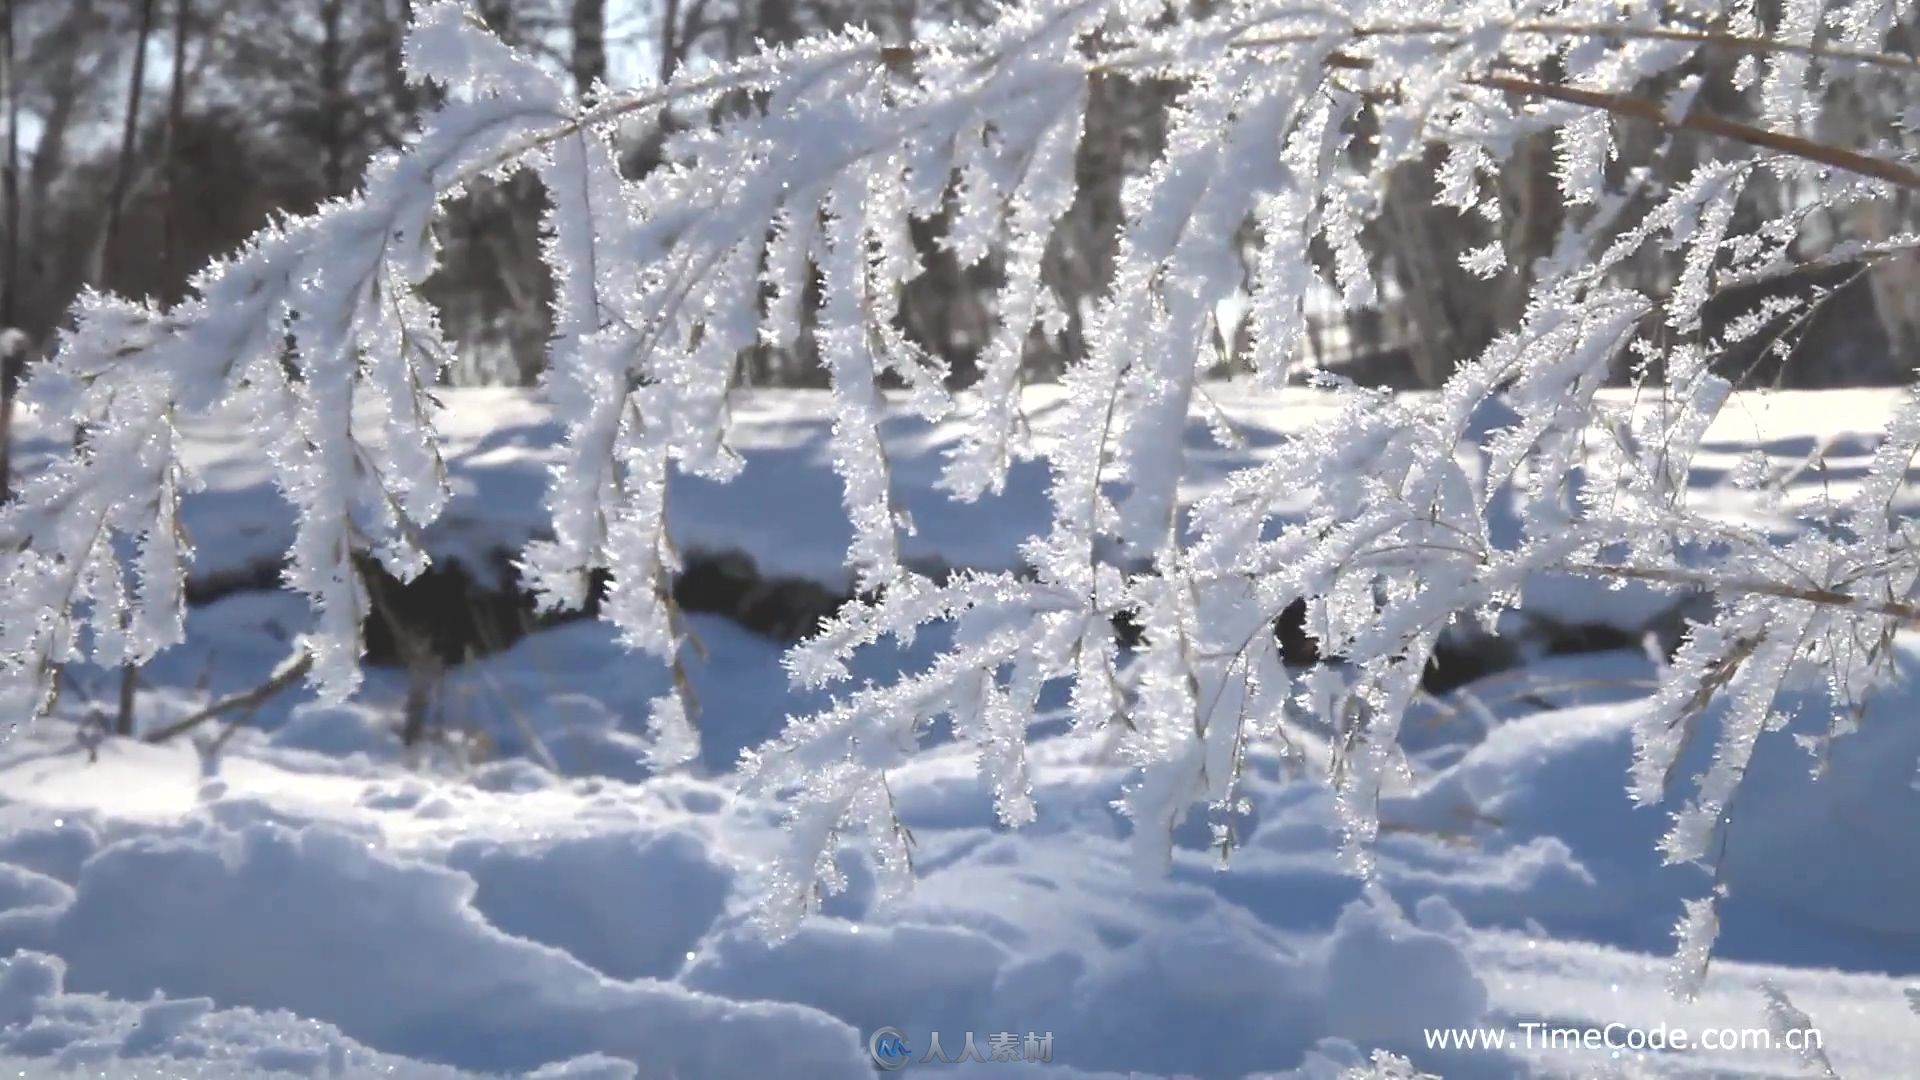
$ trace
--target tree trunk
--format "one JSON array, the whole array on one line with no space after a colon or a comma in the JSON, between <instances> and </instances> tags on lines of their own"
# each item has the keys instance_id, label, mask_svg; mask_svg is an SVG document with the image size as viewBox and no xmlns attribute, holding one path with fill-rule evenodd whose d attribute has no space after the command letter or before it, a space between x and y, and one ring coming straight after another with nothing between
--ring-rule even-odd
<instances>
[{"instance_id":1,"label":"tree trunk","mask_svg":"<svg viewBox=\"0 0 1920 1080\"><path fill-rule=\"evenodd\" d=\"M75 0L61 30L55 33L52 54L53 70L45 81L48 97L27 175L27 199L37 209L46 205L46 197L64 165L67 136L72 126L86 79L81 70L83 47L93 19L93 0Z\"/></svg>"},{"instance_id":2,"label":"tree trunk","mask_svg":"<svg viewBox=\"0 0 1920 1080\"><path fill-rule=\"evenodd\" d=\"M112 287L106 269L117 240L126 201L132 185L136 144L145 75L145 59L153 22L155 0L142 0L141 5L120 148L112 186L105 212L105 222L93 272L90 276L96 285Z\"/></svg>"},{"instance_id":3,"label":"tree trunk","mask_svg":"<svg viewBox=\"0 0 1920 1080\"><path fill-rule=\"evenodd\" d=\"M185 108L186 43L191 0L175 0L171 81L166 132L166 197L164 203L162 254L167 280L177 283L176 290L169 299L176 300L185 296L186 278L191 271L181 251L178 211L184 192L181 143Z\"/></svg>"},{"instance_id":4,"label":"tree trunk","mask_svg":"<svg viewBox=\"0 0 1920 1080\"><path fill-rule=\"evenodd\" d=\"M18 106L14 83L14 0L0 0L0 89L6 108L6 160L0 176L0 197L4 197L4 281L0 283L0 504L11 496L11 423L24 354L13 333L17 314L20 241L18 166Z\"/></svg>"},{"instance_id":5,"label":"tree trunk","mask_svg":"<svg viewBox=\"0 0 1920 1080\"><path fill-rule=\"evenodd\" d=\"M145 56L152 29L155 0L142 0L120 149L100 243L96 253L97 262L92 277L98 284L109 285L107 269L115 247L126 201L131 187L145 71ZM121 667L115 733L124 737L133 735L135 694L139 677L137 665L128 664Z\"/></svg>"},{"instance_id":6,"label":"tree trunk","mask_svg":"<svg viewBox=\"0 0 1920 1080\"><path fill-rule=\"evenodd\" d=\"M681 59L681 51L684 45L684 38L679 25L680 19L679 0L663 0L659 38L659 80L663 85L669 81Z\"/></svg>"},{"instance_id":7,"label":"tree trunk","mask_svg":"<svg viewBox=\"0 0 1920 1080\"><path fill-rule=\"evenodd\" d=\"M580 96L584 99L596 82L604 81L607 74L605 0L573 0L571 8L571 24L573 39L572 73Z\"/></svg>"},{"instance_id":8,"label":"tree trunk","mask_svg":"<svg viewBox=\"0 0 1920 1080\"><path fill-rule=\"evenodd\" d=\"M318 60L321 104L319 117L322 158L322 179L326 194L331 197L344 194L347 173L344 115L346 105L344 52L341 37L341 0L321 0L320 19L323 31Z\"/></svg>"}]
</instances>

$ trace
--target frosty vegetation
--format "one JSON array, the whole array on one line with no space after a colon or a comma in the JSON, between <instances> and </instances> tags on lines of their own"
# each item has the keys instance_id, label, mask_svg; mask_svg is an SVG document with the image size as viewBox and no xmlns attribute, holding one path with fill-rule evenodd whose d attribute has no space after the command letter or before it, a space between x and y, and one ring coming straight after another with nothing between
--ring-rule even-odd
<instances>
[{"instance_id":1,"label":"frosty vegetation","mask_svg":"<svg viewBox=\"0 0 1920 1080\"><path fill-rule=\"evenodd\" d=\"M78 449L0 509L0 708L21 719L49 710L62 664L137 662L181 639L186 538L177 502L194 481L174 454L177 417L227 409L265 438L300 525L286 574L317 611L310 678L333 699L354 691L367 600L351 558L366 551L403 579L425 567L421 531L448 500L432 391L450 351L417 287L435 268L435 211L479 180L532 169L548 191L546 256L558 284L547 393L568 427L568 457L550 480L551 535L524 551L523 579L547 608L579 607L604 580L603 612L631 648L674 662L687 639L670 597L668 471L729 477L728 404L743 350L812 334L838 403L831 444L856 538L847 559L865 596L788 658L795 685L833 686L862 646L950 622L953 646L929 669L886 686L856 686L743 761L744 783L791 808L791 847L771 876L767 927L783 933L840 883L832 856L845 843L869 844L893 890L911 882L912 840L893 815L886 778L939 717L973 744L1006 824L1033 819L1026 736L1043 683L1070 681L1072 719L1136 770L1124 804L1143 867L1167 861L1171 831L1191 813L1213 813L1224 850L1246 748L1308 731L1327 740L1351 868L1368 871L1381 788L1406 768L1397 735L1437 640L1455 618L1497 619L1541 572L1710 590L1718 612L1685 639L1641 731L1629 788L1642 804L1676 800L1666 859L1709 863L1755 741L1777 726L1782 691L1824 684L1837 739L1890 671L1890 635L1920 620L1920 536L1887 507L1920 443L1920 395L1892 421L1867 482L1790 543L1711 521L1686 502L1689 458L1732 387L1712 361L1744 341L1787 342L1821 293L1778 287L1709 334L1702 306L1738 283L1796 284L1809 267L1914 257L1920 236L1848 223L1910 220L1920 189L1920 65L1888 43L1917 17L1911 0L1413 2L1241 0L1169 20L1162 0L1030 0L982 28L929 27L912 43L849 32L585 99L451 1L422 6L406 52L408 77L447 88L405 153L376 164L361 195L275 227L196 279L197 297L168 310L95 295L24 393L30 408L87 419ZM1304 371L1297 359L1308 287L1323 278L1355 309L1377 302L1360 236L1382 215L1386 174L1413 161L1431 164L1438 198L1485 231L1467 269L1524 276L1525 313L1430 396L1392 396ZM1129 184L1113 284L1084 317L1086 349L1065 370L1069 440L1029 443L1018 408L1024 351L1066 318L1040 271L1052 232L1075 198L1075 159L1091 82L1153 79L1179 88L1163 154ZM1031 573L925 577L904 566L878 419L902 403L925 416L961 415L969 430L944 479L958 500L998 490L1013 459L1045 456L1054 519L1022 552ZM1341 408L1195 507L1179 510L1184 424L1218 355L1222 302L1244 291L1261 383L1320 379ZM1004 254L997 328L976 385L959 395L895 321L903 286L920 270L908 223L940 213L962 260ZM1568 223L1549 250L1510 250L1493 182L1522 139L1551 132ZM610 133L666 110L706 119L672 135L665 168L624 180ZM1695 779L1672 774L1698 714L1716 695L1732 702L1710 770ZM1688 905L1676 989L1695 986L1715 932L1715 897ZM1270 627L1298 599L1326 661L1289 670ZM660 765L691 756L692 702L657 702ZM1653 168L1683 136L1706 149L1675 184ZM1608 407L1595 392L1622 369L1641 387L1638 409ZM1670 264L1660 292L1623 285L1619 267ZM1765 214L1740 200L1759 178L1790 194ZM1128 611L1144 642L1123 651L1112 618ZM1711 53L1721 86L1675 71Z\"/></svg>"}]
</instances>

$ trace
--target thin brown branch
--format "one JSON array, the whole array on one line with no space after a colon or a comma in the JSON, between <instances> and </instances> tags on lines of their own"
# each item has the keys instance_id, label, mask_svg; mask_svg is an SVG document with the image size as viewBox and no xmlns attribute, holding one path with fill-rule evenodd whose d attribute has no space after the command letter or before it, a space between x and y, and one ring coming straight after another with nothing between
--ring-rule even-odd
<instances>
[{"instance_id":1,"label":"thin brown branch","mask_svg":"<svg viewBox=\"0 0 1920 1080\"><path fill-rule=\"evenodd\" d=\"M1757 55L1788 54L1826 61L1878 67L1920 75L1920 59L1906 54L1855 49L1688 28L1619 26L1593 23L1552 21L1523 21L1504 25L1503 29L1510 34L1670 41ZM1261 48L1312 43L1334 35L1358 39L1406 37L1465 37L1471 29L1451 23L1424 22L1399 25L1355 27L1344 31L1286 33L1239 38L1230 43L1232 48Z\"/></svg>"},{"instance_id":2,"label":"thin brown branch","mask_svg":"<svg viewBox=\"0 0 1920 1080\"><path fill-rule=\"evenodd\" d=\"M1638 119L1674 130L1688 130L1709 134L1883 181L1912 190L1920 190L1920 171L1895 161L1863 154L1785 133L1759 128L1696 109L1675 119L1661 103L1632 95L1588 90L1508 75L1486 75L1467 80L1475 84L1514 93L1543 97Z\"/></svg>"},{"instance_id":3,"label":"thin brown branch","mask_svg":"<svg viewBox=\"0 0 1920 1080\"><path fill-rule=\"evenodd\" d=\"M1648 568L1600 564L1570 563L1558 567L1562 571L1580 576L1618 578L1696 587L1707 591L1732 592L1769 596L1849 609L1863 613L1883 616L1913 626L1920 626L1920 605L1898 601L1873 599L1830 588L1808 587L1761 580L1717 578L1676 569Z\"/></svg>"},{"instance_id":4,"label":"thin brown branch","mask_svg":"<svg viewBox=\"0 0 1920 1080\"><path fill-rule=\"evenodd\" d=\"M1708 47L1758 55L1789 54L1827 61L1860 64L1920 74L1920 58L1898 53L1870 51L1810 43L1802 43L1720 32L1668 27L1620 27L1574 22L1537 21L1518 23L1514 30L1524 33L1615 38L1625 40L1660 40L1698 44Z\"/></svg>"},{"instance_id":5,"label":"thin brown branch","mask_svg":"<svg viewBox=\"0 0 1920 1080\"><path fill-rule=\"evenodd\" d=\"M1629 94L1598 91L1538 81L1518 75L1490 74L1464 78L1470 84L1584 106L1678 130L1696 131L1877 179L1911 190L1920 190L1920 171L1902 163L1735 121L1697 108L1676 118L1659 102ZM1909 72L1920 72L1920 60L1899 54L1869 52L1711 32L1666 28L1612 28L1589 23L1514 23L1507 30L1518 33L1554 33L1686 41L1756 53L1782 52L1822 59L1871 64ZM1417 23L1397 26L1360 27L1326 33L1300 33L1241 39L1230 44L1236 48L1276 47L1325 40L1330 34L1354 40L1401 37L1438 37L1465 33L1461 27L1440 23ZM1326 59L1327 66L1365 71L1373 66L1371 58L1336 51Z\"/></svg>"},{"instance_id":6,"label":"thin brown branch","mask_svg":"<svg viewBox=\"0 0 1920 1080\"><path fill-rule=\"evenodd\" d=\"M267 680L255 687L229 695L207 706L200 711L144 736L144 741L150 743L164 742L211 719L236 710L257 707L302 679L312 668L313 661L311 653L303 652L300 657L281 666Z\"/></svg>"}]
</instances>

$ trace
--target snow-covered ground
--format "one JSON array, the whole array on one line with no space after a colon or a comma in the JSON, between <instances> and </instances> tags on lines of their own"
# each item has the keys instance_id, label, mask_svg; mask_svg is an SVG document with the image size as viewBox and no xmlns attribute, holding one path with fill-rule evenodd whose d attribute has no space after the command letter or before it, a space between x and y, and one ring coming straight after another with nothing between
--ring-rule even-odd
<instances>
[{"instance_id":1,"label":"snow-covered ground","mask_svg":"<svg viewBox=\"0 0 1920 1080\"><path fill-rule=\"evenodd\" d=\"M870 868L846 858L849 888L790 940L771 946L751 923L758 876L778 837L778 808L734 797L726 767L806 701L788 693L778 645L712 616L692 617L707 654L690 665L708 745L692 773L651 776L639 733L646 705L669 681L592 622L555 626L446 676L439 719L469 737L405 754L393 732L403 680L378 671L354 704L325 708L296 691L266 704L212 756L188 742L99 741L81 721L112 683L81 672L61 714L0 746L0 959L0 1069L113 1076L462 1076L845 1078L874 1075L873 1032L893 1027L918 1060L936 1031L949 1058L973 1035L982 1062L909 1064L905 1072L1003 1077L1335 1075L1382 1047L1446 1076L1815 1076L1787 1049L1759 1046L1769 982L1812 1018L1836 1073L1850 1078L1911 1076L1920 1027L1902 992L1920 979L1919 690L1880 698L1815 783L1811 759L1784 732L1764 738L1726 835L1721 935L1703 995L1683 1005L1665 991L1673 924L1714 882L1697 869L1661 867L1654 846L1667 815L1628 803L1629 730L1656 663L1637 650L1543 659L1430 703L1409 727L1417 780L1389 798L1376 881L1366 886L1337 868L1338 826L1325 787L1268 753L1254 758L1231 860L1224 867L1197 813L1165 878L1138 876L1114 804L1128 777L1095 746L1061 734L1036 745L1036 823L1006 831L963 749L939 745L888 781L916 844L917 887L901 902L881 902ZM845 586L838 485L826 463L824 398L749 395L735 417L747 469L732 488L688 480L672 493L681 548L748 552L764 570ZM1695 481L1728 518L1791 530L1790 508L1854 483L1891 398L1855 391L1741 399L1711 434ZM534 533L555 431L537 401L505 391L449 393L455 503L432 537L437 553L481 567ZM242 591L191 612L188 643L150 666L138 712L151 730L266 676L304 622L302 603L283 594ZM956 566L1007 567L1019 538L1046 526L1041 466L1020 465L1006 494L971 508L946 502L931 486L953 431L898 422L888 449L915 530L907 554ZM188 432L207 489L187 507L203 576L237 572L284 550L292 523L247 443L211 427ZM1231 387L1214 393L1243 446L1218 448L1194 425L1192 498L1323 406L1310 392L1258 397ZM1576 582L1540 583L1549 610L1632 624L1665 597ZM1543 1045L1540 1023L1627 1039L1656 1030L1747 1045L1647 1052ZM1504 1032L1506 1049L1430 1049L1430 1031ZM867 660L872 678L927 661L937 642ZM1724 483L1736 471L1784 481L1778 500ZM1037 392L1028 410L1039 438L1056 403ZM1826 716L1810 702L1797 721L1817 729ZM1690 774L1713 741L1698 732Z\"/></svg>"}]
</instances>

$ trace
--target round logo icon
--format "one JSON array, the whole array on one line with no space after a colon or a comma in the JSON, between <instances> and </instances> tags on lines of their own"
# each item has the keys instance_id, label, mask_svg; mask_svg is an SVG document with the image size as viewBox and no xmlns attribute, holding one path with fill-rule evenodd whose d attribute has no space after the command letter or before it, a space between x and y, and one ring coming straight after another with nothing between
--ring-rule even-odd
<instances>
[{"instance_id":1,"label":"round logo icon","mask_svg":"<svg viewBox=\"0 0 1920 1080\"><path fill-rule=\"evenodd\" d=\"M892 1027L884 1027L873 1032L869 1039L869 1049L872 1060L882 1071L896 1071L902 1069L912 1061L912 1053L902 1032Z\"/></svg>"}]
</instances>

